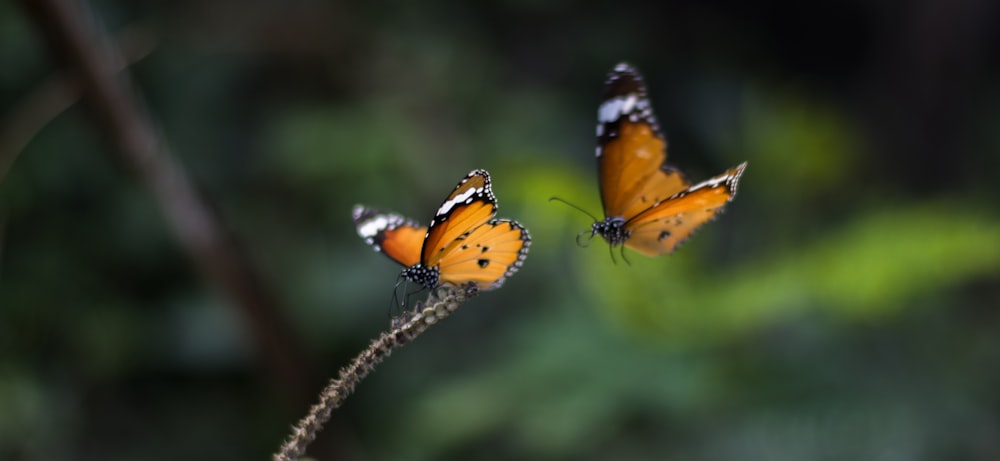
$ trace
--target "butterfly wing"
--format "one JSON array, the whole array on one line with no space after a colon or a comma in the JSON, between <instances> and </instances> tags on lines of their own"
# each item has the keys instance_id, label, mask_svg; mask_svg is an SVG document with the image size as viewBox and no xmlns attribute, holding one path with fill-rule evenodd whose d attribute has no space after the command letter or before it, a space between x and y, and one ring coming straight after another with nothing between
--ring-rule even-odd
<instances>
[{"instance_id":1,"label":"butterfly wing","mask_svg":"<svg viewBox=\"0 0 1000 461\"><path fill-rule=\"evenodd\" d=\"M648 256L654 256L672 251L699 227L716 216L727 202L731 201L735 195L739 179L746 167L745 163L729 170L725 173L693 186L673 196L655 204L626 222L625 229L631 234L625 242L625 246Z\"/></svg>"},{"instance_id":2,"label":"butterfly wing","mask_svg":"<svg viewBox=\"0 0 1000 461\"><path fill-rule=\"evenodd\" d=\"M352 215L358 234L377 251L382 253L403 266L409 267L420 262L420 256L427 229L400 215L370 208L360 205L356 205L353 210Z\"/></svg>"},{"instance_id":3,"label":"butterfly wing","mask_svg":"<svg viewBox=\"0 0 1000 461\"><path fill-rule=\"evenodd\" d=\"M444 256L461 243L460 237L483 225L493 218L497 209L497 203L492 191L490 176L485 170L474 170L465 177L442 203L431 222L423 244L420 260L425 267L437 266Z\"/></svg>"},{"instance_id":4,"label":"butterfly wing","mask_svg":"<svg viewBox=\"0 0 1000 461\"><path fill-rule=\"evenodd\" d=\"M481 290L489 290L499 287L506 279L517 271L526 257L531 240L527 230L516 222L502 219L487 222L458 237L451 249L441 256L439 263L441 281L459 284L469 282L475 282Z\"/></svg>"},{"instance_id":5,"label":"butterfly wing","mask_svg":"<svg viewBox=\"0 0 1000 461\"><path fill-rule=\"evenodd\" d=\"M658 126L641 76L636 69L622 62L612 70L605 84L604 102L599 106L597 132L598 141L597 154L600 191L606 217L620 217L628 219L647 209L653 204L666 199L687 188L690 184L680 171L665 163L667 143Z\"/></svg>"}]
</instances>

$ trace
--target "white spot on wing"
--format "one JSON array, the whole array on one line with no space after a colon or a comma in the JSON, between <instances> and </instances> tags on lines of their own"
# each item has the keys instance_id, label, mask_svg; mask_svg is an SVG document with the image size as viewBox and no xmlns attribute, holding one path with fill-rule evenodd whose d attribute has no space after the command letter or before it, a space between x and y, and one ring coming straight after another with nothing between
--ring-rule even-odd
<instances>
[{"instance_id":1,"label":"white spot on wing","mask_svg":"<svg viewBox=\"0 0 1000 461\"><path fill-rule=\"evenodd\" d=\"M626 114L631 112L635 106L637 102L637 97L635 94L631 94L622 102L621 113Z\"/></svg>"},{"instance_id":2,"label":"white spot on wing","mask_svg":"<svg viewBox=\"0 0 1000 461\"><path fill-rule=\"evenodd\" d=\"M722 184L731 179L731 176L727 174L714 177L709 179L688 188L688 191L692 191L704 188L713 188L718 186Z\"/></svg>"},{"instance_id":3,"label":"white spot on wing","mask_svg":"<svg viewBox=\"0 0 1000 461\"><path fill-rule=\"evenodd\" d=\"M358 226L358 234L365 239L373 238L377 233L389 227L393 220L389 216L383 215L378 215Z\"/></svg>"},{"instance_id":4,"label":"white spot on wing","mask_svg":"<svg viewBox=\"0 0 1000 461\"><path fill-rule=\"evenodd\" d=\"M612 98L606 101L599 107L598 114L598 121L602 123L610 123L616 121L626 114L632 114L636 112L645 112L649 105L647 98L640 98L639 95L633 93L625 96L620 96Z\"/></svg>"},{"instance_id":5,"label":"white spot on wing","mask_svg":"<svg viewBox=\"0 0 1000 461\"><path fill-rule=\"evenodd\" d=\"M615 121L620 117L623 100L621 97L616 97L606 101L599 107L598 114L598 121L602 123L610 123Z\"/></svg>"},{"instance_id":6,"label":"white spot on wing","mask_svg":"<svg viewBox=\"0 0 1000 461\"><path fill-rule=\"evenodd\" d=\"M718 187L722 185L727 185L729 190L730 197L727 199L731 201L735 196L735 192L736 182L745 167L745 162L731 171L717 176L691 186L683 191L679 192L668 198L669 199L679 198L701 189L712 188Z\"/></svg>"},{"instance_id":7,"label":"white spot on wing","mask_svg":"<svg viewBox=\"0 0 1000 461\"><path fill-rule=\"evenodd\" d=\"M352 210L352 217L355 221L361 217L364 213L366 209L363 205L355 205Z\"/></svg>"},{"instance_id":8,"label":"white spot on wing","mask_svg":"<svg viewBox=\"0 0 1000 461\"><path fill-rule=\"evenodd\" d=\"M436 213L437 217L449 213L455 205L463 202L470 203L473 196L482 192L483 188L472 188L444 202Z\"/></svg>"}]
</instances>

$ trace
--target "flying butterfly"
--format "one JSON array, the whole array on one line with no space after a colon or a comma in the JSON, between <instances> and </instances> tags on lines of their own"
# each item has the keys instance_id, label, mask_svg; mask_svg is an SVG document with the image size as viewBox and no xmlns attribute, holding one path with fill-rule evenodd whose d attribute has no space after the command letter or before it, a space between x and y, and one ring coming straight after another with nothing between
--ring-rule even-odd
<instances>
[{"instance_id":1,"label":"flying butterfly","mask_svg":"<svg viewBox=\"0 0 1000 461\"><path fill-rule=\"evenodd\" d=\"M667 143L655 119L643 79L635 68L625 63L620 63L611 71L605 84L603 101L598 109L597 146L596 152L600 191L605 217L603 221L595 219L591 229L591 236L600 235L613 247L623 246L648 256L655 256L673 251L699 227L716 216L735 195L738 181L746 166L746 162L708 180L692 185L680 170L666 163Z\"/></svg>"},{"instance_id":2,"label":"flying butterfly","mask_svg":"<svg viewBox=\"0 0 1000 461\"><path fill-rule=\"evenodd\" d=\"M489 173L484 170L474 170L464 178L441 204L427 228L400 215L356 205L352 214L359 235L377 251L404 266L401 277L431 290L442 283L461 284L472 282L481 290L495 289L520 268L527 254L531 240L527 230L517 222L505 219L493 219L497 209L497 201L492 191Z\"/></svg>"}]
</instances>

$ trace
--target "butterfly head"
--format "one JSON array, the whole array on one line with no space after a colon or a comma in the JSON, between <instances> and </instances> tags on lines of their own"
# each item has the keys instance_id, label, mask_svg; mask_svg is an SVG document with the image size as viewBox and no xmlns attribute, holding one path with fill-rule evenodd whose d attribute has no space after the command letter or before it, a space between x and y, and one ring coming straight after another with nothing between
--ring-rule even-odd
<instances>
[{"instance_id":1,"label":"butterfly head","mask_svg":"<svg viewBox=\"0 0 1000 461\"><path fill-rule=\"evenodd\" d=\"M607 241L612 246L618 246L624 244L632 233L625 228L626 220L621 217L607 217L602 221L595 221L592 226L591 235L599 235Z\"/></svg>"},{"instance_id":2,"label":"butterfly head","mask_svg":"<svg viewBox=\"0 0 1000 461\"><path fill-rule=\"evenodd\" d=\"M402 272L400 276L406 280L412 282L417 283L428 289L433 289L439 285L440 279L440 271L437 266L427 267L420 264L416 264L406 268Z\"/></svg>"}]
</instances>

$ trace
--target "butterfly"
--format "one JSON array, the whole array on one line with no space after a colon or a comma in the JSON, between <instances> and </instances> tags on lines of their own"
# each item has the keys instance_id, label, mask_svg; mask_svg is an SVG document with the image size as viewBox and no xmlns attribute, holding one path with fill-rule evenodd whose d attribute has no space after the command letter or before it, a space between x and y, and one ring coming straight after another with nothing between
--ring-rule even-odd
<instances>
[{"instance_id":1,"label":"butterfly","mask_svg":"<svg viewBox=\"0 0 1000 461\"><path fill-rule=\"evenodd\" d=\"M738 182L747 164L743 163L703 182L692 185L680 170L666 163L666 141L657 124L643 79L635 68L625 63L619 63L610 73L605 83L604 98L598 109L597 142L596 156L598 164L599 186L605 217L603 221L595 219L590 236L601 235L611 247L624 246L649 257L672 252L699 227L716 216L735 195Z\"/></svg>"},{"instance_id":2,"label":"butterfly","mask_svg":"<svg viewBox=\"0 0 1000 461\"><path fill-rule=\"evenodd\" d=\"M358 205L353 208L352 215L358 234L375 250L404 266L400 277L432 290L443 282L460 285L472 282L481 290L489 290L497 288L520 268L527 254L531 239L528 230L515 221L504 219L493 219L497 209L497 201L492 191L489 173L482 169L472 171L459 183L438 208L428 227L424 227L400 215Z\"/></svg>"}]
</instances>

